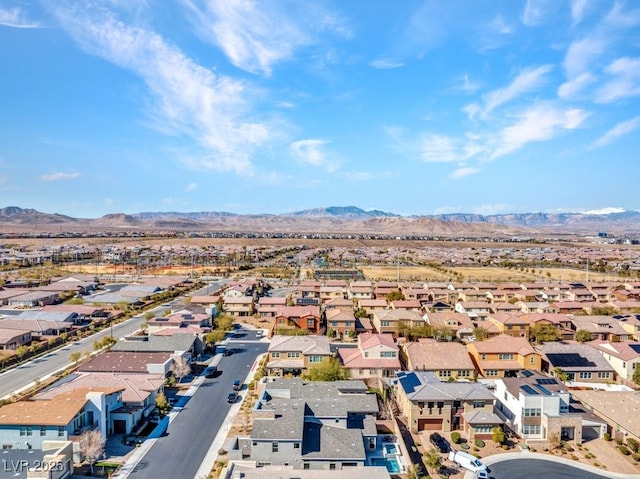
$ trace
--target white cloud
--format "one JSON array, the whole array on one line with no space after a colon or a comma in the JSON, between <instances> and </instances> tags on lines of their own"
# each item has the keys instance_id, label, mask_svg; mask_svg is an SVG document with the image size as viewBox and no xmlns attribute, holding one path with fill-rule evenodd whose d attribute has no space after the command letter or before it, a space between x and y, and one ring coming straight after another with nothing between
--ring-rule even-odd
<instances>
[{"instance_id":1,"label":"white cloud","mask_svg":"<svg viewBox=\"0 0 640 479\"><path fill-rule=\"evenodd\" d=\"M17 28L37 28L41 26L38 22L34 22L28 19L26 14L20 7L6 8L0 7L0 25Z\"/></svg>"},{"instance_id":2,"label":"white cloud","mask_svg":"<svg viewBox=\"0 0 640 479\"><path fill-rule=\"evenodd\" d=\"M198 183L196 182L190 182L185 189L185 192L192 192L198 189Z\"/></svg>"},{"instance_id":3,"label":"white cloud","mask_svg":"<svg viewBox=\"0 0 640 479\"><path fill-rule=\"evenodd\" d=\"M405 65L401 62L395 61L388 59L378 59L370 62L370 66L377 69L392 69L399 68Z\"/></svg>"},{"instance_id":4,"label":"white cloud","mask_svg":"<svg viewBox=\"0 0 640 479\"><path fill-rule=\"evenodd\" d=\"M602 147L611 143L621 137L633 132L640 127L640 115L625 121L623 121L618 123L593 143L591 147L592 149Z\"/></svg>"},{"instance_id":5,"label":"white cloud","mask_svg":"<svg viewBox=\"0 0 640 479\"><path fill-rule=\"evenodd\" d=\"M571 7L571 14L574 26L581 22L588 4L587 0L572 0Z\"/></svg>"},{"instance_id":6,"label":"white cloud","mask_svg":"<svg viewBox=\"0 0 640 479\"><path fill-rule=\"evenodd\" d=\"M624 9L625 2L620 1L616 1L610 12L609 12L605 18L605 22L613 27L622 28L630 28L640 24L640 9L630 10L625 11Z\"/></svg>"},{"instance_id":7,"label":"white cloud","mask_svg":"<svg viewBox=\"0 0 640 479\"><path fill-rule=\"evenodd\" d=\"M191 0L181 0L194 14L194 23L198 34L206 41L219 47L235 66L249 72L270 75L275 65L284 61L290 60L298 49L314 44L318 35L324 31L330 31L341 36L350 36L351 32L342 19L318 5L307 3L246 0L241 1L213 0L198 2Z\"/></svg>"},{"instance_id":8,"label":"white cloud","mask_svg":"<svg viewBox=\"0 0 640 479\"><path fill-rule=\"evenodd\" d=\"M497 89L482 96L485 104L481 115L485 116L496 108L508 102L517 98L521 95L539 88L545 81L545 75L552 70L552 65L543 65L536 68L529 68L522 71L510 84L503 88Z\"/></svg>"},{"instance_id":9,"label":"white cloud","mask_svg":"<svg viewBox=\"0 0 640 479\"><path fill-rule=\"evenodd\" d=\"M270 125L254 121L250 103L254 94L245 83L228 77L218 76L197 64L154 32L135 25L128 25L121 21L108 9L90 6L85 8L72 1L57 1L52 9L60 24L85 51L103 58L123 68L130 70L142 78L155 99L153 111L149 113L159 130L176 135L183 135L196 141L202 151L186 162L195 168L231 171L246 174L252 174L252 167L249 158L254 149L268 140L272 133Z\"/></svg>"},{"instance_id":10,"label":"white cloud","mask_svg":"<svg viewBox=\"0 0 640 479\"><path fill-rule=\"evenodd\" d=\"M571 79L576 77L589 69L597 58L603 54L607 49L609 42L606 38L600 35L592 35L572 42L567 50L563 64L567 77Z\"/></svg>"},{"instance_id":11,"label":"white cloud","mask_svg":"<svg viewBox=\"0 0 640 479\"><path fill-rule=\"evenodd\" d=\"M513 33L513 27L507 23L502 15L498 14L489 24L491 29L495 32L501 35L504 35Z\"/></svg>"},{"instance_id":12,"label":"white cloud","mask_svg":"<svg viewBox=\"0 0 640 479\"><path fill-rule=\"evenodd\" d=\"M47 182L65 180L75 179L79 177L81 173L75 172L71 173L59 172L55 172L51 173L40 175L40 179Z\"/></svg>"},{"instance_id":13,"label":"white cloud","mask_svg":"<svg viewBox=\"0 0 640 479\"><path fill-rule=\"evenodd\" d=\"M590 73L585 72L572 79L567 81L559 86L557 94L560 98L564 99L568 99L576 97L581 91L588 86L596 81L596 77Z\"/></svg>"},{"instance_id":14,"label":"white cloud","mask_svg":"<svg viewBox=\"0 0 640 479\"><path fill-rule=\"evenodd\" d=\"M490 215L499 214L507 212L512 211L512 207L510 205L501 203L495 204L485 204L479 205L472 207L471 212L475 214L484 215Z\"/></svg>"},{"instance_id":15,"label":"white cloud","mask_svg":"<svg viewBox=\"0 0 640 479\"><path fill-rule=\"evenodd\" d=\"M425 134L420 141L420 155L422 160L429 163L444 162L450 162L459 161L461 158L455 141L451 138L443 135L433 134Z\"/></svg>"},{"instance_id":16,"label":"white cloud","mask_svg":"<svg viewBox=\"0 0 640 479\"><path fill-rule=\"evenodd\" d=\"M329 141L318 139L306 139L293 142L289 148L291 153L301 164L319 167L324 167L331 172L336 170L338 166L333 154L328 151L325 147Z\"/></svg>"},{"instance_id":17,"label":"white cloud","mask_svg":"<svg viewBox=\"0 0 640 479\"><path fill-rule=\"evenodd\" d=\"M606 207L601 209L582 211L581 214L590 215L605 215L617 213L622 213L626 211L624 208L616 207Z\"/></svg>"},{"instance_id":18,"label":"white cloud","mask_svg":"<svg viewBox=\"0 0 640 479\"><path fill-rule=\"evenodd\" d=\"M480 172L480 168L468 167L460 167L454 171L450 176L450 178L455 179L460 179Z\"/></svg>"},{"instance_id":19,"label":"white cloud","mask_svg":"<svg viewBox=\"0 0 640 479\"><path fill-rule=\"evenodd\" d=\"M580 109L568 109L562 110L551 104L539 104L522 113L514 124L503 129L498 138L496 147L490 158L494 159L520 149L528 143L547 140L554 138L564 130L572 130L578 128L589 115Z\"/></svg>"},{"instance_id":20,"label":"white cloud","mask_svg":"<svg viewBox=\"0 0 640 479\"><path fill-rule=\"evenodd\" d=\"M479 82L475 82L470 79L468 74L465 74L463 78L463 82L460 88L463 91L470 94L475 93L481 86Z\"/></svg>"},{"instance_id":21,"label":"white cloud","mask_svg":"<svg viewBox=\"0 0 640 479\"><path fill-rule=\"evenodd\" d=\"M607 66L604 71L612 76L596 93L596 101L600 103L610 103L628 97L640 95L640 58L633 58L623 57L614 61Z\"/></svg>"},{"instance_id":22,"label":"white cloud","mask_svg":"<svg viewBox=\"0 0 640 479\"><path fill-rule=\"evenodd\" d=\"M550 12L556 0L527 0L521 18L522 23L528 26L536 26L543 23L544 19Z\"/></svg>"}]
</instances>

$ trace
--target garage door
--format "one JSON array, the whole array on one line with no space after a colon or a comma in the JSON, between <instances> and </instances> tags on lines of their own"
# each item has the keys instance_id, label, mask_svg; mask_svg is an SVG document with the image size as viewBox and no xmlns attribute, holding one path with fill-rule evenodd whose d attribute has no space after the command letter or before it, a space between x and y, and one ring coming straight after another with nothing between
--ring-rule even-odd
<instances>
[{"instance_id":1,"label":"garage door","mask_svg":"<svg viewBox=\"0 0 640 479\"><path fill-rule=\"evenodd\" d=\"M418 431L427 430L442 430L442 419L418 419Z\"/></svg>"},{"instance_id":2,"label":"garage door","mask_svg":"<svg viewBox=\"0 0 640 479\"><path fill-rule=\"evenodd\" d=\"M582 430L582 441L585 442L590 440L599 438L600 432L600 427L594 426L585 426Z\"/></svg>"},{"instance_id":3,"label":"garage door","mask_svg":"<svg viewBox=\"0 0 640 479\"><path fill-rule=\"evenodd\" d=\"M113 423L114 433L117 434L122 434L126 433L126 421L124 420L114 420Z\"/></svg>"}]
</instances>

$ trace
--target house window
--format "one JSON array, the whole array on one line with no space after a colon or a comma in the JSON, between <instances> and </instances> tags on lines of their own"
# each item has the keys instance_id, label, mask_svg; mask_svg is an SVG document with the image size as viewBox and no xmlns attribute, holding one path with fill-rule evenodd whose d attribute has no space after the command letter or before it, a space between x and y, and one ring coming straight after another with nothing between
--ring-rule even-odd
<instances>
[{"instance_id":1,"label":"house window","mask_svg":"<svg viewBox=\"0 0 640 479\"><path fill-rule=\"evenodd\" d=\"M582 379L591 379L592 375L591 372L580 372L579 374L579 378Z\"/></svg>"},{"instance_id":2,"label":"house window","mask_svg":"<svg viewBox=\"0 0 640 479\"><path fill-rule=\"evenodd\" d=\"M309 470L310 468L310 464L305 462L303 465L303 469L305 470Z\"/></svg>"},{"instance_id":3,"label":"house window","mask_svg":"<svg viewBox=\"0 0 640 479\"><path fill-rule=\"evenodd\" d=\"M534 364L535 362L535 356L531 356L529 360L530 362L530 364Z\"/></svg>"},{"instance_id":4,"label":"house window","mask_svg":"<svg viewBox=\"0 0 640 479\"><path fill-rule=\"evenodd\" d=\"M427 405L428 408L431 409L434 407L434 402L428 402Z\"/></svg>"},{"instance_id":5,"label":"house window","mask_svg":"<svg viewBox=\"0 0 640 479\"><path fill-rule=\"evenodd\" d=\"M298 449L300 448L300 444L299 442L295 442L293 446L294 449Z\"/></svg>"},{"instance_id":6,"label":"house window","mask_svg":"<svg viewBox=\"0 0 640 479\"><path fill-rule=\"evenodd\" d=\"M315 325L315 319L311 318L309 319L307 319L307 327L314 327Z\"/></svg>"},{"instance_id":7,"label":"house window","mask_svg":"<svg viewBox=\"0 0 640 479\"><path fill-rule=\"evenodd\" d=\"M482 353L484 354L481 354L481 360L484 360L482 361L486 360L486 354Z\"/></svg>"},{"instance_id":8,"label":"house window","mask_svg":"<svg viewBox=\"0 0 640 479\"><path fill-rule=\"evenodd\" d=\"M487 370L486 373L487 376L498 376L498 370L493 369L491 370Z\"/></svg>"},{"instance_id":9,"label":"house window","mask_svg":"<svg viewBox=\"0 0 640 479\"><path fill-rule=\"evenodd\" d=\"M382 351L380 355L380 357L385 358L392 358L396 357L396 352L394 351Z\"/></svg>"},{"instance_id":10,"label":"house window","mask_svg":"<svg viewBox=\"0 0 640 479\"><path fill-rule=\"evenodd\" d=\"M439 371L439 376L444 377L450 377L451 375L451 371L449 370L443 370Z\"/></svg>"},{"instance_id":11,"label":"house window","mask_svg":"<svg viewBox=\"0 0 640 479\"><path fill-rule=\"evenodd\" d=\"M287 355L288 358L299 358L300 354L299 352L288 352Z\"/></svg>"},{"instance_id":12,"label":"house window","mask_svg":"<svg viewBox=\"0 0 640 479\"><path fill-rule=\"evenodd\" d=\"M386 320L385 321L381 321L381 327L389 327L390 325L390 321Z\"/></svg>"},{"instance_id":13,"label":"house window","mask_svg":"<svg viewBox=\"0 0 640 479\"><path fill-rule=\"evenodd\" d=\"M484 408L485 404L485 402L483 401L474 401L473 404L473 408Z\"/></svg>"},{"instance_id":14,"label":"house window","mask_svg":"<svg viewBox=\"0 0 640 479\"><path fill-rule=\"evenodd\" d=\"M272 453L277 453L279 449L279 443L277 442L273 442L272 445Z\"/></svg>"},{"instance_id":15,"label":"house window","mask_svg":"<svg viewBox=\"0 0 640 479\"><path fill-rule=\"evenodd\" d=\"M459 370L458 373L458 377L469 377L470 374L469 370Z\"/></svg>"},{"instance_id":16,"label":"house window","mask_svg":"<svg viewBox=\"0 0 640 479\"><path fill-rule=\"evenodd\" d=\"M40 426L40 436L46 436L46 426Z\"/></svg>"},{"instance_id":17,"label":"house window","mask_svg":"<svg viewBox=\"0 0 640 479\"><path fill-rule=\"evenodd\" d=\"M319 355L313 355L309 356L309 362L312 363L320 363L322 359L323 358Z\"/></svg>"},{"instance_id":18,"label":"house window","mask_svg":"<svg viewBox=\"0 0 640 479\"><path fill-rule=\"evenodd\" d=\"M444 407L444 402L437 402L437 406L440 410L441 409Z\"/></svg>"},{"instance_id":19,"label":"house window","mask_svg":"<svg viewBox=\"0 0 640 479\"><path fill-rule=\"evenodd\" d=\"M278 352L272 352L271 354L272 358L278 358L280 357L280 353Z\"/></svg>"},{"instance_id":20,"label":"house window","mask_svg":"<svg viewBox=\"0 0 640 479\"><path fill-rule=\"evenodd\" d=\"M499 360L513 360L513 354L511 353L503 353L499 354Z\"/></svg>"},{"instance_id":21,"label":"house window","mask_svg":"<svg viewBox=\"0 0 640 479\"><path fill-rule=\"evenodd\" d=\"M598 378L601 379L608 379L610 375L609 372L598 372Z\"/></svg>"},{"instance_id":22,"label":"house window","mask_svg":"<svg viewBox=\"0 0 640 479\"><path fill-rule=\"evenodd\" d=\"M64 437L65 430L64 426L59 426L58 429L58 437Z\"/></svg>"},{"instance_id":23,"label":"house window","mask_svg":"<svg viewBox=\"0 0 640 479\"><path fill-rule=\"evenodd\" d=\"M345 323L345 327L350 327L352 326L352 322L350 321L346 321Z\"/></svg>"},{"instance_id":24,"label":"house window","mask_svg":"<svg viewBox=\"0 0 640 479\"><path fill-rule=\"evenodd\" d=\"M540 430L541 426L539 425L522 425L522 433L526 435L536 435L540 434Z\"/></svg>"},{"instance_id":25,"label":"house window","mask_svg":"<svg viewBox=\"0 0 640 479\"><path fill-rule=\"evenodd\" d=\"M331 324L331 326L335 328L336 327L338 327L338 322L336 321L332 321Z\"/></svg>"},{"instance_id":26,"label":"house window","mask_svg":"<svg viewBox=\"0 0 640 479\"><path fill-rule=\"evenodd\" d=\"M541 409L539 408L525 408L523 411L523 415L526 417L537 417L541 416Z\"/></svg>"},{"instance_id":27,"label":"house window","mask_svg":"<svg viewBox=\"0 0 640 479\"><path fill-rule=\"evenodd\" d=\"M27 426L20 426L20 436L26 436Z\"/></svg>"},{"instance_id":28,"label":"house window","mask_svg":"<svg viewBox=\"0 0 640 479\"><path fill-rule=\"evenodd\" d=\"M329 468L331 470L335 470L336 468L336 464L334 463L330 463Z\"/></svg>"},{"instance_id":29,"label":"house window","mask_svg":"<svg viewBox=\"0 0 640 479\"><path fill-rule=\"evenodd\" d=\"M423 409L425 404L424 402L418 402L418 407L421 409Z\"/></svg>"},{"instance_id":30,"label":"house window","mask_svg":"<svg viewBox=\"0 0 640 479\"><path fill-rule=\"evenodd\" d=\"M490 433L492 432L493 426L489 425L478 425L474 427L476 433Z\"/></svg>"}]
</instances>

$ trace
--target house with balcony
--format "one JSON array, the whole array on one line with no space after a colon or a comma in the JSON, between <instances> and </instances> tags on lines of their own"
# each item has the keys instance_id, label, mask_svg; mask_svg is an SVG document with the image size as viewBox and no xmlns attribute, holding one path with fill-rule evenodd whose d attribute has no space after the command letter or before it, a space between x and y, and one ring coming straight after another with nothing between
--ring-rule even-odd
<instances>
[{"instance_id":1,"label":"house with balcony","mask_svg":"<svg viewBox=\"0 0 640 479\"><path fill-rule=\"evenodd\" d=\"M575 440L578 444L591 439L603 437L607 429L606 423L596 416L580 407L572 398L571 393L563 383L555 378L551 378L535 371L526 370L514 377L496 379L495 384L496 408L507 420L508 427L529 443L546 443L553 435L562 440Z\"/></svg>"},{"instance_id":2,"label":"house with balcony","mask_svg":"<svg viewBox=\"0 0 640 479\"><path fill-rule=\"evenodd\" d=\"M558 376L560 371L567 375L567 382L607 383L616 380L616 373L614 369L602 355L595 348L588 344L583 344L572 341L550 342L535 347L543 356L543 370L554 376Z\"/></svg>"},{"instance_id":3,"label":"house with balcony","mask_svg":"<svg viewBox=\"0 0 640 479\"><path fill-rule=\"evenodd\" d=\"M106 439L108 432L108 418L113 411L122 407L122 386L91 389L78 389L58 394L50 399L34 399L19 401L3 405L0 409L0 443L4 448L15 449L42 449L43 442L54 440L67 441L77 441L84 430L97 428Z\"/></svg>"},{"instance_id":4,"label":"house with balcony","mask_svg":"<svg viewBox=\"0 0 640 479\"><path fill-rule=\"evenodd\" d=\"M443 330L451 330L458 339L467 339L473 335L474 326L467 314L452 312L427 312L423 317L430 326Z\"/></svg>"},{"instance_id":5,"label":"house with balcony","mask_svg":"<svg viewBox=\"0 0 640 479\"><path fill-rule=\"evenodd\" d=\"M310 306L286 306L278 308L272 325L271 334L278 334L279 330L293 329L306 331L310 334L320 334L323 326L321 319L320 308L315 304Z\"/></svg>"},{"instance_id":6,"label":"house with balcony","mask_svg":"<svg viewBox=\"0 0 640 479\"><path fill-rule=\"evenodd\" d=\"M442 381L447 381L453 379L462 379L469 380L477 377L475 366L469 355L468 351L465 345L455 342L443 342L428 338L421 338L417 341L404 343L401 349L401 359L404 365L404 369L410 371L427 371L431 372Z\"/></svg>"},{"instance_id":7,"label":"house with balcony","mask_svg":"<svg viewBox=\"0 0 640 479\"><path fill-rule=\"evenodd\" d=\"M331 352L329 340L326 336L287 336L277 335L272 337L268 350L266 368L269 376L273 376L280 377L289 374L294 376L298 376L307 373L309 369L315 365L327 362L335 355Z\"/></svg>"},{"instance_id":8,"label":"house with balcony","mask_svg":"<svg viewBox=\"0 0 640 479\"><path fill-rule=\"evenodd\" d=\"M480 375L485 378L512 377L522 370L529 369L540 371L542 366L540 353L536 352L526 338L503 335L498 335L482 341L475 341L468 344L467 348L473 360Z\"/></svg>"},{"instance_id":9,"label":"house with balcony","mask_svg":"<svg viewBox=\"0 0 640 479\"><path fill-rule=\"evenodd\" d=\"M247 317L254 314L254 301L253 296L229 296L224 298L223 310L227 314L234 317Z\"/></svg>"},{"instance_id":10,"label":"house with balcony","mask_svg":"<svg viewBox=\"0 0 640 479\"><path fill-rule=\"evenodd\" d=\"M229 459L259 466L288 466L296 470L315 470L338 471L346 469L357 470L368 465L368 456L377 450L378 442L375 420L379 410L376 395L367 391L367 386L361 381L307 382L298 378L288 379L265 378L258 386L259 392L258 398L252 410L252 431L250 436L236 436L232 441L229 451Z\"/></svg>"},{"instance_id":11,"label":"house with balcony","mask_svg":"<svg viewBox=\"0 0 640 479\"><path fill-rule=\"evenodd\" d=\"M458 430L463 432L470 440L479 439L487 439L491 437L491 432L494 427L501 427L504 422L494 411L494 405L495 397L484 384L473 382L442 382L431 372L399 372L397 376L396 396L402 415L406 417L411 432L416 433L427 430L442 431L446 433Z\"/></svg>"},{"instance_id":12,"label":"house with balcony","mask_svg":"<svg viewBox=\"0 0 640 479\"><path fill-rule=\"evenodd\" d=\"M515 313L500 312L496 313L492 313L487 316L487 322L493 324L497 329L500 334L511 336L528 338L529 332L530 322L526 315L519 312Z\"/></svg>"},{"instance_id":13,"label":"house with balcony","mask_svg":"<svg viewBox=\"0 0 640 479\"><path fill-rule=\"evenodd\" d=\"M262 318L271 318L275 317L278 309L286 306L287 300L285 297L268 297L264 296L258 299L257 311L258 315Z\"/></svg>"},{"instance_id":14,"label":"house with balcony","mask_svg":"<svg viewBox=\"0 0 640 479\"><path fill-rule=\"evenodd\" d=\"M374 311L371 322L376 332L381 333L390 333L396 335L399 327L403 325L410 327L427 324L420 313L415 311L401 310L383 310L381 311Z\"/></svg>"},{"instance_id":15,"label":"house with balcony","mask_svg":"<svg viewBox=\"0 0 640 479\"><path fill-rule=\"evenodd\" d=\"M530 323L530 329L539 324L545 324L551 326L560 334L560 338L564 340L572 340L575 336L575 327L572 321L572 317L564 314L556 313L527 313L526 316Z\"/></svg>"},{"instance_id":16,"label":"house with balcony","mask_svg":"<svg viewBox=\"0 0 640 479\"><path fill-rule=\"evenodd\" d=\"M386 299L361 299L357 301L358 308L364 309L369 317L372 317L375 311L382 311L388 309L388 304Z\"/></svg>"},{"instance_id":17,"label":"house with balcony","mask_svg":"<svg viewBox=\"0 0 640 479\"><path fill-rule=\"evenodd\" d=\"M363 333L358 336L357 341L357 348L338 348L337 354L344 368L349 369L351 379L388 378L394 378L397 372L401 370L401 366L399 356L399 349L392 335L388 334Z\"/></svg>"},{"instance_id":18,"label":"house with balcony","mask_svg":"<svg viewBox=\"0 0 640 479\"><path fill-rule=\"evenodd\" d=\"M347 289L347 298L353 300L370 299L374 299L374 289L373 284L369 281L353 281Z\"/></svg>"},{"instance_id":19,"label":"house with balcony","mask_svg":"<svg viewBox=\"0 0 640 479\"><path fill-rule=\"evenodd\" d=\"M490 304L487 302L476 301L472 302L463 301L459 301L455 303L454 310L459 313L467 314L471 320L474 324L478 324L483 321L487 319L488 315L491 313Z\"/></svg>"}]
</instances>

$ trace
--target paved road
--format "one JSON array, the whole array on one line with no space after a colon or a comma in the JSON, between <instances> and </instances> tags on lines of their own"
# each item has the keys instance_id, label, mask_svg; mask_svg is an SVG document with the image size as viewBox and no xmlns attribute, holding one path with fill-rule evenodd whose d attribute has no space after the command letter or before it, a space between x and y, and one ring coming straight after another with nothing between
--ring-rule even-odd
<instances>
[{"instance_id":1,"label":"paved road","mask_svg":"<svg viewBox=\"0 0 640 479\"><path fill-rule=\"evenodd\" d=\"M541 478L548 479L602 479L610 476L594 474L589 472L566 465L554 462L534 459L520 459L516 460L509 460L500 462L490 465L490 477L497 479L537 479Z\"/></svg>"},{"instance_id":2,"label":"paved road","mask_svg":"<svg viewBox=\"0 0 640 479\"><path fill-rule=\"evenodd\" d=\"M240 335L229 342L227 346L235 351L233 355L221 358L217 368L223 372L216 378L206 379L169 426L167 435L159 438L129 476L130 479L169 479L194 477L218 431L222 426L230 407L226 400L228 393L232 391L232 384L235 379L244 380L258 355L267 351L268 343L255 341L255 332L240 331ZM241 393L243 397L246 393L246 385Z\"/></svg>"}]
</instances>

